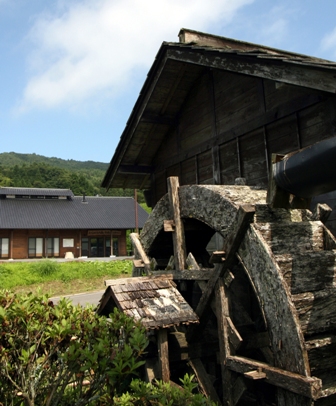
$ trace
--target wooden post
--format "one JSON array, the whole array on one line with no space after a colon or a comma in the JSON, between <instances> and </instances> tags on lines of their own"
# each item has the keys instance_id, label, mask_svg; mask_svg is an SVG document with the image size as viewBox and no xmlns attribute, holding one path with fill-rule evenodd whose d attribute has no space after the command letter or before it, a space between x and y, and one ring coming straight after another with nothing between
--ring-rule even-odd
<instances>
[{"instance_id":1,"label":"wooden post","mask_svg":"<svg viewBox=\"0 0 336 406\"><path fill-rule=\"evenodd\" d=\"M151 270L150 267L150 263L149 259L146 254L139 239L139 235L136 233L131 233L130 236L131 241L134 248L135 254L135 259L141 259L144 265L145 270L147 275L148 274L149 274Z\"/></svg>"},{"instance_id":2,"label":"wooden post","mask_svg":"<svg viewBox=\"0 0 336 406\"><path fill-rule=\"evenodd\" d=\"M170 205L171 215L173 218L175 226L175 230L173 232L174 259L176 269L181 270L186 269L186 251L184 233L184 228L182 220L180 216L180 208L178 192L179 186L179 182L178 177L169 177L167 181L168 187L168 193Z\"/></svg>"},{"instance_id":3,"label":"wooden post","mask_svg":"<svg viewBox=\"0 0 336 406\"><path fill-rule=\"evenodd\" d=\"M158 347L159 362L161 375L161 379L165 382L169 382L170 380L169 356L168 345L167 329L160 328L157 335Z\"/></svg>"},{"instance_id":4,"label":"wooden post","mask_svg":"<svg viewBox=\"0 0 336 406\"><path fill-rule=\"evenodd\" d=\"M232 389L231 373L226 365L226 361L227 357L231 355L230 349L227 318L229 317L229 307L228 298L226 295L224 282L221 278L218 282L218 288L216 294L216 298L217 318L219 339L220 355L220 359L222 375L223 400L223 404L229 406L233 406Z\"/></svg>"}]
</instances>

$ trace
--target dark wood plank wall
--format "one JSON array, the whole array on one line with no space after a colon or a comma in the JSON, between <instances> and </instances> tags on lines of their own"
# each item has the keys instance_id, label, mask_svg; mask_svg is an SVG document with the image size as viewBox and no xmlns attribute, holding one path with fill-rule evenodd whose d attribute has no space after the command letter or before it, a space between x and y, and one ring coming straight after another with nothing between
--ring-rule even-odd
<instances>
[{"instance_id":1,"label":"dark wood plank wall","mask_svg":"<svg viewBox=\"0 0 336 406\"><path fill-rule=\"evenodd\" d=\"M168 176L179 176L181 185L188 184L234 184L236 177L245 177L248 185L267 187L269 170L272 153L284 154L294 151L335 135L336 113L336 98L332 95L298 86L284 84L268 80L217 70L210 70L203 73L196 82L189 94L178 117L176 128L171 129L158 151L154 165L158 165L161 171L154 176L153 190L155 202L167 192L166 180ZM336 218L333 225L327 225L336 230ZM329 204L335 205L334 200L329 198Z\"/></svg>"}]
</instances>

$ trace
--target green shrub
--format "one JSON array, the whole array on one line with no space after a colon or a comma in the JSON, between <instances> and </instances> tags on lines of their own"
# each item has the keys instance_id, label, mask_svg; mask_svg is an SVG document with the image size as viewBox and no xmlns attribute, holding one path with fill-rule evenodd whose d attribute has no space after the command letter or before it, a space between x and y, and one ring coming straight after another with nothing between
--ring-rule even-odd
<instances>
[{"instance_id":1,"label":"green shrub","mask_svg":"<svg viewBox=\"0 0 336 406\"><path fill-rule=\"evenodd\" d=\"M0 291L0 404L14 406L35 405L58 406L75 406L91 404L102 405L99 399L104 399L105 404L111 404L112 398L127 390L132 377L136 377L137 369L144 363L140 359L147 345L147 339L143 327L124 314L115 310L108 319L97 315L90 307L73 306L70 302L64 299L56 306L49 300L48 296L18 295L5 291Z\"/></svg>"},{"instance_id":2,"label":"green shrub","mask_svg":"<svg viewBox=\"0 0 336 406\"><path fill-rule=\"evenodd\" d=\"M198 384L194 382L194 376L190 376L186 374L182 380L181 378L182 388L157 380L153 383L148 383L138 380L133 380L130 385L130 391L125 393L121 396L114 397L114 405L119 406L131 406L135 405L140 406L150 406L154 405L167 406L211 406L216 404L199 393L192 393L197 389Z\"/></svg>"}]
</instances>

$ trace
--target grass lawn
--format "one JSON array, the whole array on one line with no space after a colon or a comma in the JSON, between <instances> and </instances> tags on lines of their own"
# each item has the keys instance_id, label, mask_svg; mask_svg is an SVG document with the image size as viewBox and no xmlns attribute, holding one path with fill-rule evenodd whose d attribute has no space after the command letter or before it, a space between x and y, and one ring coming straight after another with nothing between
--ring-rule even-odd
<instances>
[{"instance_id":1,"label":"grass lawn","mask_svg":"<svg viewBox=\"0 0 336 406\"><path fill-rule=\"evenodd\" d=\"M104 289L104 280L114 278L131 276L132 268L132 261L128 260L100 261L90 261L80 262L76 261L68 262L58 262L51 260L42 260L40 261L30 262L0 263L0 288L10 290L14 292L27 293L31 292L36 293L40 292L49 294L51 296L57 296Z\"/></svg>"}]
</instances>

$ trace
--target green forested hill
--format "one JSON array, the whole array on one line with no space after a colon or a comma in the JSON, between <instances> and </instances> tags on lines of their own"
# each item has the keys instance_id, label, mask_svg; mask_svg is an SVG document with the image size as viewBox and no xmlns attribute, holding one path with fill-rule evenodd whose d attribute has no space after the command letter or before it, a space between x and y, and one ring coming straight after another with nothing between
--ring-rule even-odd
<instances>
[{"instance_id":1,"label":"green forested hill","mask_svg":"<svg viewBox=\"0 0 336 406\"><path fill-rule=\"evenodd\" d=\"M127 189L113 189L108 192L100 186L106 171L108 167L107 163L88 161L65 160L54 157L50 158L35 154L22 154L12 152L8 153L0 153L0 186L23 187L64 188L72 190L75 195L80 195L84 193L88 196L92 195L133 196L134 191ZM139 192L139 201L142 202L142 194Z\"/></svg>"},{"instance_id":2,"label":"green forested hill","mask_svg":"<svg viewBox=\"0 0 336 406\"><path fill-rule=\"evenodd\" d=\"M80 170L97 169L101 170L105 172L108 167L108 163L89 161L64 160L59 158L53 157L49 158L41 155L33 154L26 154L11 152L0 153L0 166L9 167L17 165L22 166L23 164L42 163L48 164L48 165L64 169L75 170Z\"/></svg>"}]
</instances>

